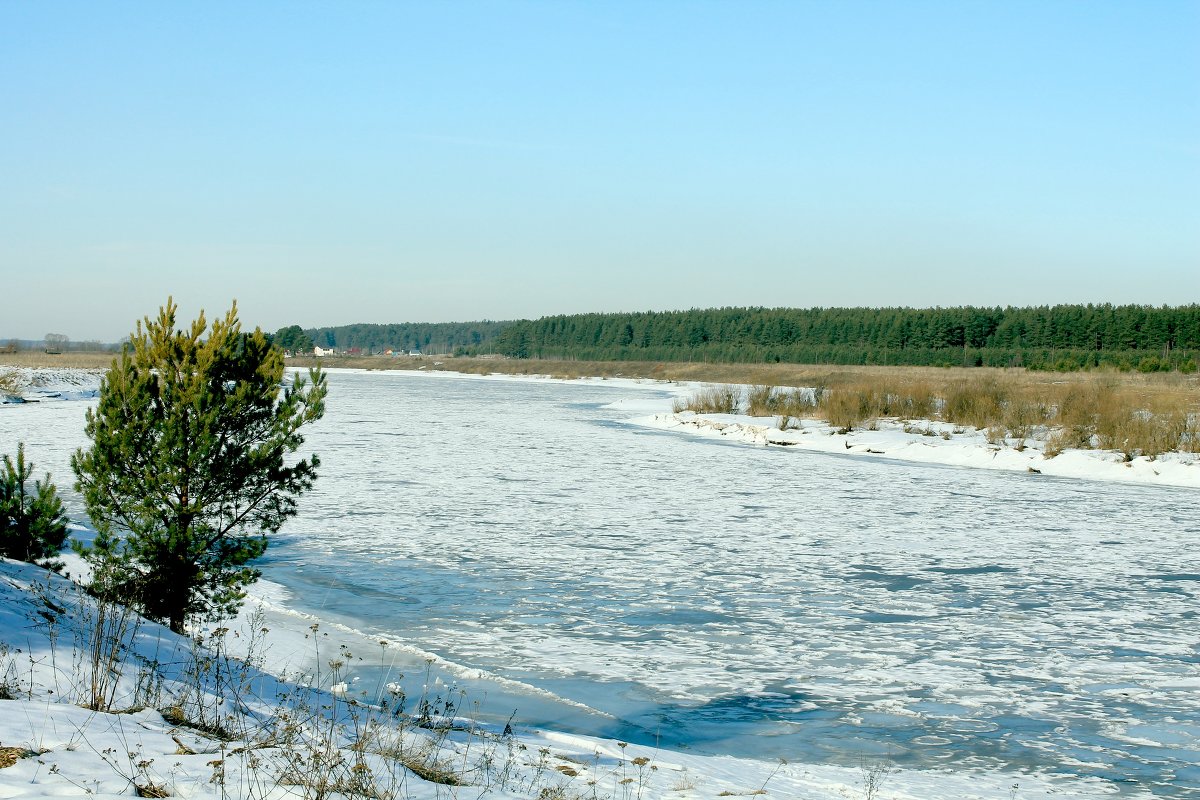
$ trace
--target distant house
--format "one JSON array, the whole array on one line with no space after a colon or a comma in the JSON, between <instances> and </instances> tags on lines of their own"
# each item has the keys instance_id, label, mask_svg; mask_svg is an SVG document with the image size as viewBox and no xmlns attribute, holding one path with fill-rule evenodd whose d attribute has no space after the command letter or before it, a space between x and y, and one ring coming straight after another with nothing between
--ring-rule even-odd
<instances>
[{"instance_id":1,"label":"distant house","mask_svg":"<svg viewBox=\"0 0 1200 800\"><path fill-rule=\"evenodd\" d=\"M313 351L315 356L319 357L326 356L331 356L336 354L336 350L334 348L330 348L326 349L319 346L315 346Z\"/></svg>"}]
</instances>

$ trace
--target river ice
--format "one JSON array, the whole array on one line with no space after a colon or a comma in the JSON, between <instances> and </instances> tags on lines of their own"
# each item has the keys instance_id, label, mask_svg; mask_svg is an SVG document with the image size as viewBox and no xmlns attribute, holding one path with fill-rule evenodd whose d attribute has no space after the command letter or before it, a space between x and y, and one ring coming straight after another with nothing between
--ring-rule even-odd
<instances>
[{"instance_id":1,"label":"river ice","mask_svg":"<svg viewBox=\"0 0 1200 800\"><path fill-rule=\"evenodd\" d=\"M438 660L434 669L468 685L488 714L574 731L711 753L852 765L884 758L904 767L951 767L959 771L1025 771L1096 777L1170 796L1200 791L1200 649L1196 635L1200 570L1195 491L925 465L728 443L628 425L631 408L670 407L670 397L658 387L385 373L333 373L327 417L312 428L307 444L322 458L321 477L262 564L274 603L377 637L390 637ZM0 452L25 439L29 457L68 484L67 453L83 442L81 402L2 409Z\"/></svg>"}]
</instances>

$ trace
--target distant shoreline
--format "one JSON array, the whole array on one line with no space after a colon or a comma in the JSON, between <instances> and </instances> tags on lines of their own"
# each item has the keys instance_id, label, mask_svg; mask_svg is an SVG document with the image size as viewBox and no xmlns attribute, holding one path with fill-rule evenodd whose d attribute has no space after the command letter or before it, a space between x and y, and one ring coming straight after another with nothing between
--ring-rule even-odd
<instances>
[{"instance_id":1,"label":"distant shoreline","mask_svg":"<svg viewBox=\"0 0 1200 800\"><path fill-rule=\"evenodd\" d=\"M876 378L901 377L937 383L984 380L1004 376L1030 385L1089 384L1102 380L1153 391L1200 391L1200 374L1184 375L1177 373L1138 373L1103 371L1058 373L1028 370L1024 368L887 366L819 364L622 361L597 361L429 356L340 356L330 358L294 357L287 360L289 367L317 366L372 370L442 371L469 374L496 374L542 376L566 379L587 378L625 378L677 382L791 386L835 386Z\"/></svg>"},{"instance_id":2,"label":"distant shoreline","mask_svg":"<svg viewBox=\"0 0 1200 800\"><path fill-rule=\"evenodd\" d=\"M1022 368L886 366L770 363L762 364L696 362L596 361L463 357L426 355L421 357L353 356L287 358L289 368L322 367L373 370L430 371L482 375L543 376L562 379L601 378L623 378L661 381L669 383L704 383L800 387L823 386L829 388L895 378L929 383L931 387L1001 378L1028 387L1105 382L1143 395L1176 395L1193 404L1200 393L1200 374L1119 372L1105 370L1063 373L1032 371ZM0 354L0 372L6 367L25 368L65 368L107 370L115 355L107 352L74 352L59 354L27 351Z\"/></svg>"},{"instance_id":3,"label":"distant shoreline","mask_svg":"<svg viewBox=\"0 0 1200 800\"><path fill-rule=\"evenodd\" d=\"M289 357L288 366L302 368L316 366L373 370L437 371L478 374L541 375L559 378L618 377L679 382L754 384L787 386L836 385L876 377L903 377L939 382L968 379L977 380L1002 376L1019 376L1028 384L1090 383L1099 379L1150 389L1157 387L1200 391L1200 374L1118 372L1114 371L1066 372L1031 371L1024 368L888 366L820 364L633 361L598 361L438 356L380 356ZM70 352L56 355L36 351L0 354L0 367L107 369L115 356L110 352Z\"/></svg>"}]
</instances>

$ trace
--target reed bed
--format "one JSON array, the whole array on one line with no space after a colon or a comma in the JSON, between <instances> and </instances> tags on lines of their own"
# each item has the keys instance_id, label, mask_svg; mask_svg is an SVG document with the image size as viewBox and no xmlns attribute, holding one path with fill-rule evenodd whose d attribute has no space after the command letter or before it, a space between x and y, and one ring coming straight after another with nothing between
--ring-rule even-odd
<instances>
[{"instance_id":1,"label":"reed bed","mask_svg":"<svg viewBox=\"0 0 1200 800\"><path fill-rule=\"evenodd\" d=\"M676 413L687 410L697 413L715 413L732 414L737 413L740 407L742 391L740 386L725 384L704 386L687 399L677 399L674 404L673 409Z\"/></svg>"},{"instance_id":2,"label":"reed bed","mask_svg":"<svg viewBox=\"0 0 1200 800\"><path fill-rule=\"evenodd\" d=\"M794 417L820 418L841 431L876 427L879 421L938 421L985 432L988 442L1024 449L1032 441L1040 441L1047 456L1052 457L1069 448L1116 450L1129 461L1138 456L1156 457L1167 452L1200 452L1200 393L1189 383L1128 381L1114 375L1091 380L1049 382L1031 381L1025 373L983 374L973 378L955 377L938 384L923 376L881 375L806 389L782 388L766 384L751 385L746 391L745 412L753 416L776 416L782 429ZM708 413L708 402L716 387L704 387L690 399L677 404L677 409ZM729 386L721 387L721 397L729 397ZM726 403L720 413L731 413Z\"/></svg>"},{"instance_id":3,"label":"reed bed","mask_svg":"<svg viewBox=\"0 0 1200 800\"><path fill-rule=\"evenodd\" d=\"M20 351L13 353L0 353L0 371L5 367L45 368L106 369L111 366L116 353L95 351L75 351L58 354L50 354L39 351Z\"/></svg>"}]
</instances>

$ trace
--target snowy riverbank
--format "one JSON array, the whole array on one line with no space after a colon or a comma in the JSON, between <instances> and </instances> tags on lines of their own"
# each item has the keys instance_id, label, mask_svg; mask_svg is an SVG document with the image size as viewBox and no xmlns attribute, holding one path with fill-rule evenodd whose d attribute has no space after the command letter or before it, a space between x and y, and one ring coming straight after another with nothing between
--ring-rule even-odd
<instances>
[{"instance_id":1,"label":"snowy riverbank","mask_svg":"<svg viewBox=\"0 0 1200 800\"><path fill-rule=\"evenodd\" d=\"M792 420L790 429L779 430L773 419L734 415L679 412L637 418L635 423L648 427L751 444L930 464L1023 472L1057 477L1200 488L1200 458L1195 454L1171 453L1152 459L1139 456L1127 462L1121 454L1109 451L1070 449L1052 457L1045 456L1043 442L1031 439L1019 450L1014 444L989 444L985 432L941 422L880 420L875 430L858 430L842 433L820 420Z\"/></svg>"},{"instance_id":2,"label":"snowy riverbank","mask_svg":"<svg viewBox=\"0 0 1200 800\"><path fill-rule=\"evenodd\" d=\"M865 759L861 769L695 755L546 730L505 730L474 722L463 708L444 716L446 687L427 687L432 713L420 714L417 698L409 698L408 713L397 716L395 685L365 686L357 678L359 658L314 622L263 609L253 599L225 632L208 630L202 647L158 625L124 616L110 606L102 618L94 601L70 581L30 565L0 559L0 798L146 796L287 798L320 796L424 798L603 798L657 800L756 795L836 800L860 797L905 800L1099 797L1115 791L1106 781L1018 774L892 769L885 759ZM104 710L86 708L98 688Z\"/></svg>"},{"instance_id":3,"label":"snowy riverbank","mask_svg":"<svg viewBox=\"0 0 1200 800\"><path fill-rule=\"evenodd\" d=\"M103 371L90 369L60 368L0 367L0 374L10 377L19 391L8 393L0 392L0 404L54 401L86 400L96 398Z\"/></svg>"}]
</instances>

